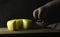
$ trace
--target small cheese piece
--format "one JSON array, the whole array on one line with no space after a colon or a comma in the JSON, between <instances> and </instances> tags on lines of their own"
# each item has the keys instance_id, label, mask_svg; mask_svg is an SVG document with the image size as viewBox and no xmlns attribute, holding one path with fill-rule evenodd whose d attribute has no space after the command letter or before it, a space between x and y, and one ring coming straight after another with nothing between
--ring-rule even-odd
<instances>
[{"instance_id":1,"label":"small cheese piece","mask_svg":"<svg viewBox=\"0 0 60 37\"><path fill-rule=\"evenodd\" d=\"M14 25L16 21L15 20L11 20L7 22L7 29L11 31L15 30L14 29Z\"/></svg>"},{"instance_id":2,"label":"small cheese piece","mask_svg":"<svg viewBox=\"0 0 60 37\"><path fill-rule=\"evenodd\" d=\"M23 25L22 27L23 22L22 24L22 19L12 19L14 20L10 20L7 22L7 26L8 30L12 31L17 30L18 30L22 29Z\"/></svg>"},{"instance_id":3,"label":"small cheese piece","mask_svg":"<svg viewBox=\"0 0 60 37\"><path fill-rule=\"evenodd\" d=\"M23 19L23 28L26 29L30 28L32 23L32 20L27 19Z\"/></svg>"},{"instance_id":4,"label":"small cheese piece","mask_svg":"<svg viewBox=\"0 0 60 37\"><path fill-rule=\"evenodd\" d=\"M16 19L16 29L18 30L22 29L22 25L23 25L22 19Z\"/></svg>"}]
</instances>

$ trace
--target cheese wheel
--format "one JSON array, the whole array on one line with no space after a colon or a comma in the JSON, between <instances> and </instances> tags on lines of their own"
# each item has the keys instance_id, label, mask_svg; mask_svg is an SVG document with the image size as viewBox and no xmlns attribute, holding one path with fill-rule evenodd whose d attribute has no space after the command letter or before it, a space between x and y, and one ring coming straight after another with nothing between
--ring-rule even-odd
<instances>
[{"instance_id":1,"label":"cheese wheel","mask_svg":"<svg viewBox=\"0 0 60 37\"><path fill-rule=\"evenodd\" d=\"M7 26L8 30L12 31L16 30L27 29L31 27L32 21L33 20L25 19L12 19L14 20L10 20L7 22Z\"/></svg>"}]
</instances>

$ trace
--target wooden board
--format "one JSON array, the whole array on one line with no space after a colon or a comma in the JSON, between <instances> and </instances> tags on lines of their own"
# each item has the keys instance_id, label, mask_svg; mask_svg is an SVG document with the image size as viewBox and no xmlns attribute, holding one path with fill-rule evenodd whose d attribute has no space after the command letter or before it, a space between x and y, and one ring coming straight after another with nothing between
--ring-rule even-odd
<instances>
[{"instance_id":1,"label":"wooden board","mask_svg":"<svg viewBox=\"0 0 60 37\"><path fill-rule=\"evenodd\" d=\"M10 31L6 29L8 28L0 28L0 34L16 34L20 33L18 34L22 33L20 34L29 33L42 33L53 32L58 32L60 31L48 29L34 29L26 30L14 31Z\"/></svg>"}]
</instances>

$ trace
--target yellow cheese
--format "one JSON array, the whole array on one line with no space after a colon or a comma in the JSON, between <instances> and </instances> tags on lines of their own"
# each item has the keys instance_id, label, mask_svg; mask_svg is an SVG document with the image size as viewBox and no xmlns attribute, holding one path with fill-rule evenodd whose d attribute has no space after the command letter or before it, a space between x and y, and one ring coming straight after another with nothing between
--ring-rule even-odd
<instances>
[{"instance_id":1,"label":"yellow cheese","mask_svg":"<svg viewBox=\"0 0 60 37\"><path fill-rule=\"evenodd\" d=\"M23 28L26 29L30 28L32 23L32 20L27 19L23 19Z\"/></svg>"},{"instance_id":2,"label":"yellow cheese","mask_svg":"<svg viewBox=\"0 0 60 37\"><path fill-rule=\"evenodd\" d=\"M26 19L12 19L14 20L10 20L7 22L7 26L8 30L13 31L15 30L26 29L30 28L32 23L32 20Z\"/></svg>"},{"instance_id":3,"label":"yellow cheese","mask_svg":"<svg viewBox=\"0 0 60 37\"><path fill-rule=\"evenodd\" d=\"M22 24L23 26L22 19L16 19L16 28L17 30L22 29Z\"/></svg>"},{"instance_id":4,"label":"yellow cheese","mask_svg":"<svg viewBox=\"0 0 60 37\"><path fill-rule=\"evenodd\" d=\"M7 22L7 26L8 30L13 31L13 30L17 30L21 29L21 25L23 24L22 21L22 19L12 19L14 20L10 20Z\"/></svg>"},{"instance_id":5,"label":"yellow cheese","mask_svg":"<svg viewBox=\"0 0 60 37\"><path fill-rule=\"evenodd\" d=\"M7 26L8 30L13 31L14 30L14 26L15 20L11 20L7 22Z\"/></svg>"}]
</instances>

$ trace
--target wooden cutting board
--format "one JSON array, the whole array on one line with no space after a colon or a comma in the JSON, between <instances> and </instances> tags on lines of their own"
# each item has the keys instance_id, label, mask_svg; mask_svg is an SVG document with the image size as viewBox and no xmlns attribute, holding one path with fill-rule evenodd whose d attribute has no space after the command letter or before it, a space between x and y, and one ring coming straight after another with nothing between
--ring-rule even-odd
<instances>
[{"instance_id":1,"label":"wooden cutting board","mask_svg":"<svg viewBox=\"0 0 60 37\"><path fill-rule=\"evenodd\" d=\"M10 31L6 29L8 28L0 28L0 34L16 34L20 33L18 34L30 33L42 33L53 32L58 32L60 31L49 29L34 29L26 30L14 31Z\"/></svg>"}]
</instances>

